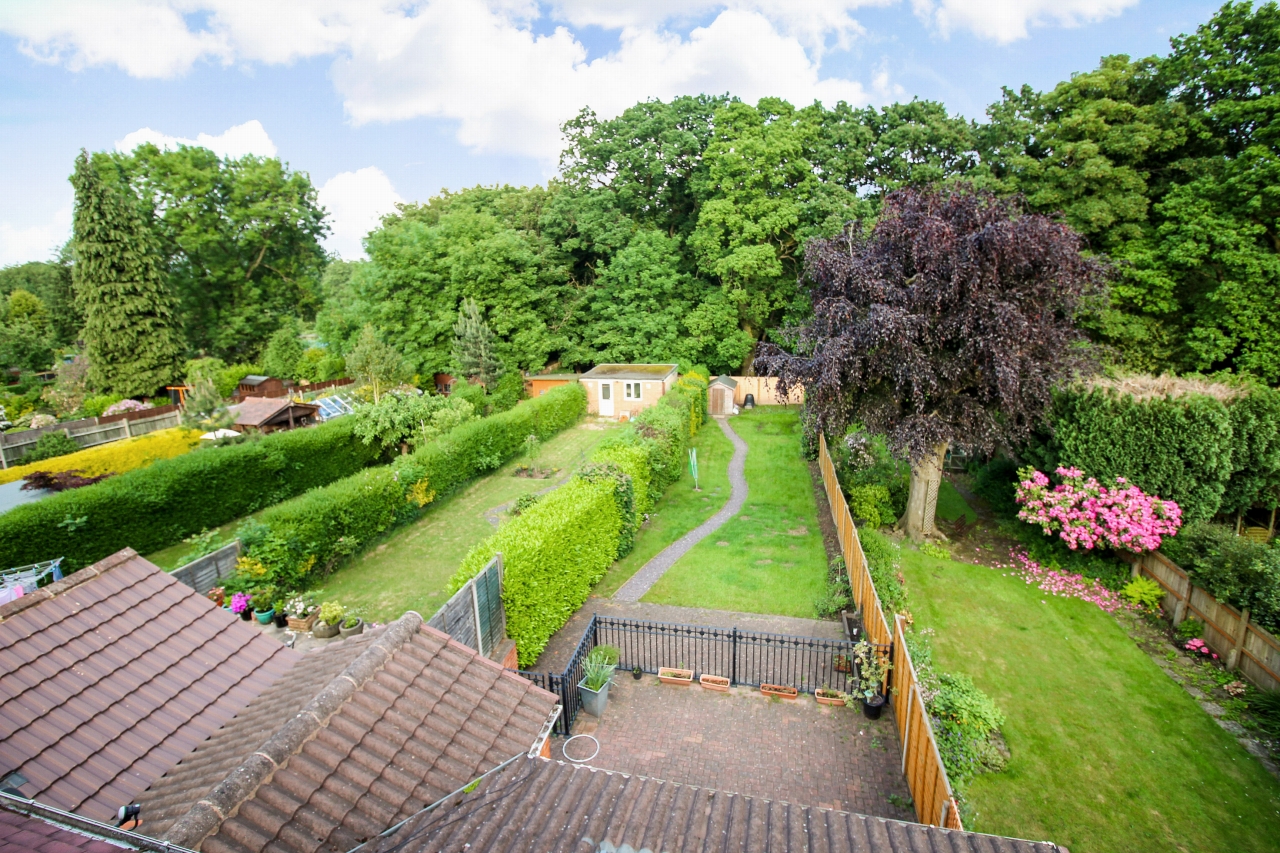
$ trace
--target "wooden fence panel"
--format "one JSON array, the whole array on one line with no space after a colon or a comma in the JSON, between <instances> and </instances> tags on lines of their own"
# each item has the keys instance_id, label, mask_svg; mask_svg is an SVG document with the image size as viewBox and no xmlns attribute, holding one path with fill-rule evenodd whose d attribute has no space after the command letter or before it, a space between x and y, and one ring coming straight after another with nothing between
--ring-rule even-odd
<instances>
[{"instance_id":1,"label":"wooden fence panel","mask_svg":"<svg viewBox=\"0 0 1280 853\"><path fill-rule=\"evenodd\" d=\"M790 395L785 397L778 393L777 387L778 379L774 377L730 376L737 383L734 392L734 403L739 406L743 405L747 394L752 394L756 405L776 405L795 404L803 402L803 392L794 390Z\"/></svg>"},{"instance_id":2,"label":"wooden fence panel","mask_svg":"<svg viewBox=\"0 0 1280 853\"><path fill-rule=\"evenodd\" d=\"M1188 617L1204 622L1205 628L1203 638L1209 647L1230 665L1230 656L1244 627L1238 660L1234 662L1245 677L1263 690L1280 690L1280 641L1266 630L1252 623L1245 625L1245 615L1228 604L1216 600L1208 591L1194 585L1185 571L1162 554L1155 552L1141 555L1135 563L1137 574L1151 578L1165 589L1165 599L1161 604L1175 626Z\"/></svg>"},{"instance_id":3,"label":"wooden fence panel","mask_svg":"<svg viewBox=\"0 0 1280 853\"><path fill-rule=\"evenodd\" d=\"M891 632L872 581L858 535L836 476L824 436L819 437L819 464L824 486L836 525L854 599L862 614L863 626L869 641L883 645L892 644L893 665L887 679L892 699L890 706L894 715L903 755L902 771L912 795L918 822L963 830L945 768L938 751L928 714L918 687L916 672L904 639L903 618L895 615Z\"/></svg>"}]
</instances>

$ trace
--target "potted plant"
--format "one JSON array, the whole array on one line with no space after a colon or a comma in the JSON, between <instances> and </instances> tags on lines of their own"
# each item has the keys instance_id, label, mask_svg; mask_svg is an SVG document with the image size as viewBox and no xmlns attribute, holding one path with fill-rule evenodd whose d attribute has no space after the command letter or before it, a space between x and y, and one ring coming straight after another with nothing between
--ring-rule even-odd
<instances>
[{"instance_id":1,"label":"potted plant","mask_svg":"<svg viewBox=\"0 0 1280 853\"><path fill-rule=\"evenodd\" d=\"M852 673L853 667L851 656L844 654L836 654L833 658L833 670L838 673Z\"/></svg>"},{"instance_id":2,"label":"potted plant","mask_svg":"<svg viewBox=\"0 0 1280 853\"><path fill-rule=\"evenodd\" d=\"M251 596L243 592L237 592L232 595L231 608L232 612L240 617L244 621L248 621L252 618L251 605Z\"/></svg>"},{"instance_id":3,"label":"potted plant","mask_svg":"<svg viewBox=\"0 0 1280 853\"><path fill-rule=\"evenodd\" d=\"M289 600L285 608L288 614L287 625L290 630L303 632L311 630L318 616L318 608L310 598L299 595Z\"/></svg>"},{"instance_id":4,"label":"potted plant","mask_svg":"<svg viewBox=\"0 0 1280 853\"><path fill-rule=\"evenodd\" d=\"M584 676L577 686L584 711L596 717L602 717L607 702L612 676L617 667L616 658L602 652L601 648L597 647L588 654L582 665Z\"/></svg>"},{"instance_id":5,"label":"potted plant","mask_svg":"<svg viewBox=\"0 0 1280 853\"><path fill-rule=\"evenodd\" d=\"M365 624L361 617L354 614L347 614L341 623L339 630L340 634L344 638L357 635L363 632Z\"/></svg>"},{"instance_id":6,"label":"potted plant","mask_svg":"<svg viewBox=\"0 0 1280 853\"><path fill-rule=\"evenodd\" d=\"M254 615L258 622L264 625L271 624L275 613L273 603L274 591L269 589L258 591L252 598L252 604L254 608Z\"/></svg>"},{"instance_id":7,"label":"potted plant","mask_svg":"<svg viewBox=\"0 0 1280 853\"><path fill-rule=\"evenodd\" d=\"M814 695L818 703L824 705L846 705L846 695L839 691L830 689L825 686L816 690Z\"/></svg>"},{"instance_id":8,"label":"potted plant","mask_svg":"<svg viewBox=\"0 0 1280 853\"><path fill-rule=\"evenodd\" d=\"M658 676L660 682L668 684L685 685L691 684L693 680L693 671L688 669L665 667L659 667Z\"/></svg>"},{"instance_id":9,"label":"potted plant","mask_svg":"<svg viewBox=\"0 0 1280 853\"><path fill-rule=\"evenodd\" d=\"M312 629L313 636L317 638L331 638L339 634L340 626L344 616L344 608L339 602L329 601L320 606L318 614L318 620Z\"/></svg>"},{"instance_id":10,"label":"potted plant","mask_svg":"<svg viewBox=\"0 0 1280 853\"><path fill-rule=\"evenodd\" d=\"M699 684L704 688L716 692L728 692L730 688L730 681L727 677L708 674L704 674L699 677Z\"/></svg>"},{"instance_id":11,"label":"potted plant","mask_svg":"<svg viewBox=\"0 0 1280 853\"><path fill-rule=\"evenodd\" d=\"M643 675L643 668L639 665L635 665L632 669L633 680L639 681Z\"/></svg>"},{"instance_id":12,"label":"potted plant","mask_svg":"<svg viewBox=\"0 0 1280 853\"><path fill-rule=\"evenodd\" d=\"M874 720L879 718L886 700L882 690L883 684L890 667L888 660L878 649L866 640L862 640L855 646L854 655L857 662L857 676L864 714L869 719Z\"/></svg>"},{"instance_id":13,"label":"potted plant","mask_svg":"<svg viewBox=\"0 0 1280 853\"><path fill-rule=\"evenodd\" d=\"M798 696L798 691L795 687L766 683L761 683L760 688L761 692L766 696L790 699L796 699Z\"/></svg>"},{"instance_id":14,"label":"potted plant","mask_svg":"<svg viewBox=\"0 0 1280 853\"><path fill-rule=\"evenodd\" d=\"M282 599L273 602L274 616L274 624L277 629L285 629L288 624L288 616L285 603Z\"/></svg>"},{"instance_id":15,"label":"potted plant","mask_svg":"<svg viewBox=\"0 0 1280 853\"><path fill-rule=\"evenodd\" d=\"M215 606L221 607L224 606L225 596L225 587L214 587L206 593L207 598L215 604Z\"/></svg>"}]
</instances>

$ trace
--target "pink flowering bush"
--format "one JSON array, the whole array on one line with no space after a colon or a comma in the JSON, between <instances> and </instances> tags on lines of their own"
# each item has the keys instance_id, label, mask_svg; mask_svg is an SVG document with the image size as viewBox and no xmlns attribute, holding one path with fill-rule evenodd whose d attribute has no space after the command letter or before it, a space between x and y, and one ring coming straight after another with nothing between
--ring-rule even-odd
<instances>
[{"instance_id":1,"label":"pink flowering bush","mask_svg":"<svg viewBox=\"0 0 1280 853\"><path fill-rule=\"evenodd\" d=\"M1185 644L1184 649L1189 652L1209 657L1214 660L1218 660L1218 655L1207 645L1203 639L1196 638L1189 641Z\"/></svg>"},{"instance_id":2,"label":"pink flowering bush","mask_svg":"<svg viewBox=\"0 0 1280 853\"><path fill-rule=\"evenodd\" d=\"M1077 598L1093 604L1109 613L1125 609L1136 609L1135 605L1130 604L1119 594L1103 586L1098 580L1086 578L1082 575L1044 566L1029 557L1024 551L1012 551L1011 556L1015 562L1001 567L1014 569L1014 575L1021 578L1028 584L1036 584L1038 588L1055 596Z\"/></svg>"},{"instance_id":3,"label":"pink flowering bush","mask_svg":"<svg viewBox=\"0 0 1280 853\"><path fill-rule=\"evenodd\" d=\"M251 601L251 597L248 593L238 592L232 596L231 609L234 614L240 614L249 608Z\"/></svg>"},{"instance_id":4,"label":"pink flowering bush","mask_svg":"<svg viewBox=\"0 0 1280 853\"><path fill-rule=\"evenodd\" d=\"M128 412L141 411L153 408L152 404L131 399L125 399L108 406L103 412L103 416L118 414Z\"/></svg>"},{"instance_id":5,"label":"pink flowering bush","mask_svg":"<svg viewBox=\"0 0 1280 853\"><path fill-rule=\"evenodd\" d=\"M1056 470L1063 483L1050 489L1048 476L1028 466L1020 470L1015 500L1022 506L1018 519L1040 526L1047 535L1057 531L1060 537L1071 549L1105 547L1137 553L1156 550L1164 537L1174 535L1181 525L1181 510L1176 502L1148 495L1122 478L1117 477L1115 487L1104 486L1092 477L1086 479L1080 469L1060 467Z\"/></svg>"}]
</instances>

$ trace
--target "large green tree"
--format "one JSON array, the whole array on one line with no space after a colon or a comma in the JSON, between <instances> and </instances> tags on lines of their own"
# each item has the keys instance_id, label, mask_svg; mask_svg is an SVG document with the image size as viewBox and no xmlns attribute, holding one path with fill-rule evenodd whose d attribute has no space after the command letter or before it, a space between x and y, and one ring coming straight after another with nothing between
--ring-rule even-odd
<instances>
[{"instance_id":1,"label":"large green tree","mask_svg":"<svg viewBox=\"0 0 1280 853\"><path fill-rule=\"evenodd\" d=\"M132 192L108 158L90 157L82 150L71 179L75 192L73 235L75 246L75 285L77 301L85 317L84 338L90 366L89 384L98 389L130 396L150 395L181 376L183 348L176 324L175 303L159 266L160 256L150 220L151 207Z\"/></svg>"},{"instance_id":2,"label":"large green tree","mask_svg":"<svg viewBox=\"0 0 1280 853\"><path fill-rule=\"evenodd\" d=\"M252 156L224 160L205 148L184 146L163 151L148 143L129 154L111 155L133 190L160 212L153 222L170 290L175 294L188 349L234 361L248 360L259 352L273 332L291 318L312 319L319 302L319 284L327 260L320 243L327 229L309 176L291 170L278 159Z\"/></svg>"}]
</instances>

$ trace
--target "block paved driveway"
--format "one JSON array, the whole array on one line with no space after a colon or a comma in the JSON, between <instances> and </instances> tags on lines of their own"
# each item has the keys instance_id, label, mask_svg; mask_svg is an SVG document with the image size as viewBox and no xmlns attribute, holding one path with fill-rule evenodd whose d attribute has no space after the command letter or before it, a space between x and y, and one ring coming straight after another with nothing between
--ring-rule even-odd
<instances>
[{"instance_id":1,"label":"block paved driveway","mask_svg":"<svg viewBox=\"0 0 1280 853\"><path fill-rule=\"evenodd\" d=\"M901 770L901 757L895 725L888 708L877 722L868 721L859 709L819 706L810 694L791 700L765 698L755 688L737 687L727 694L707 691L695 683L688 686L663 685L651 674L636 682L629 673L618 673L604 717L600 721L582 711L575 722L574 733L590 733L600 741L600 753L587 763L594 767L802 805L826 807L864 814L915 821L913 810L892 805L887 796L894 792L905 802L909 796ZM568 745L571 756L588 756L593 745L584 738ZM553 757L560 759L565 739L553 740Z\"/></svg>"}]
</instances>

